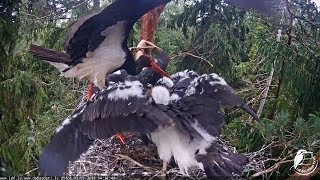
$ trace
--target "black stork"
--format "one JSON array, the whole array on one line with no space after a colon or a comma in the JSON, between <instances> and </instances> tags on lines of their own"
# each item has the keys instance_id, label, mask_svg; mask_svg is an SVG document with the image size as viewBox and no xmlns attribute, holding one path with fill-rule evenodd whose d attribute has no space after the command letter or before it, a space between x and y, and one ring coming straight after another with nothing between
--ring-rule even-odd
<instances>
[{"instance_id":1,"label":"black stork","mask_svg":"<svg viewBox=\"0 0 320 180\"><path fill-rule=\"evenodd\" d=\"M125 69L130 75L136 75L140 72L136 70L136 64L133 56L127 46L127 41L134 24L146 13L152 9L162 4L168 3L171 0L117 0L111 4L99 13L86 16L77 22L71 29L69 34L69 38L66 43L65 48L66 53L47 50L42 50L39 46L31 45L30 50L34 56L38 57L47 61L60 70L63 76L68 77L81 79L86 78L90 79L95 85L101 89L103 89L105 84L105 75L120 69ZM153 68L160 73L159 69L153 64Z\"/></svg>"},{"instance_id":2,"label":"black stork","mask_svg":"<svg viewBox=\"0 0 320 180\"><path fill-rule=\"evenodd\" d=\"M186 70L172 75L172 81L168 78L162 77L152 90L152 98L156 104L162 104L166 106L167 112L174 113L175 117L178 118L181 125L167 128L149 133L149 138L157 145L159 157L164 161L163 167L165 171L168 161L173 157L178 165L182 174L188 175L188 170L192 167L198 167L205 170L208 177L215 177L220 176L229 177L233 174L239 175L244 166L249 160L244 156L226 149L219 140L221 132L221 127L224 122L224 115L220 110L221 106L228 106L240 108L247 112L257 120L259 119L253 109L247 105L240 97L236 95L236 91L227 84L225 80L216 74L207 74L199 75L193 71Z\"/></svg>"},{"instance_id":3,"label":"black stork","mask_svg":"<svg viewBox=\"0 0 320 180\"><path fill-rule=\"evenodd\" d=\"M65 172L70 161L74 161L79 158L80 154L86 151L89 146L93 143L93 138L90 138L80 130L77 124L72 124L66 126L74 116L71 116L62 123L62 126L57 128L57 131L51 142L44 149L40 157L40 162L39 167L41 175L60 176ZM138 78L144 87L155 84L162 76L155 72L152 68L146 67L145 66L138 76ZM159 51L152 60L162 69L165 70L167 66L170 61L169 55L164 52ZM132 77L123 70L126 73L119 74L118 71L111 75L107 76L107 80L113 80L106 84L112 84L119 78L123 80L127 77ZM136 63L140 64L149 63L146 59L151 58L143 53L138 53ZM141 41L138 46L138 52L145 48L148 48L145 43L145 41ZM122 135L117 134L118 138L124 143ZM100 90L96 87L93 93L97 94ZM75 111L74 114L81 112L81 108ZM120 89L124 89L121 85ZM111 112L115 109L110 109ZM144 67L140 65L139 67Z\"/></svg>"},{"instance_id":4,"label":"black stork","mask_svg":"<svg viewBox=\"0 0 320 180\"><path fill-rule=\"evenodd\" d=\"M138 132L142 134L148 134L157 147L159 156L164 162L164 170L168 162L173 156L182 173L187 175L189 168L194 167L204 168L208 176L227 175L240 172L247 160L244 156L226 150L218 141L224 119L223 115L220 111L220 105L242 108L255 118L257 117L253 109L248 106L222 78L215 74L199 75L192 71L179 72L172 76L174 80L164 77L159 80L150 93L148 87L141 80L143 72L137 76L129 75L126 71L122 70L107 75L106 89L95 93L87 103L78 109L57 128L57 132L50 143L46 146L40 158L40 173L50 175L61 175L66 169L69 161L74 161L89 147L93 139L104 139L118 133L129 132Z\"/></svg>"}]
</instances>

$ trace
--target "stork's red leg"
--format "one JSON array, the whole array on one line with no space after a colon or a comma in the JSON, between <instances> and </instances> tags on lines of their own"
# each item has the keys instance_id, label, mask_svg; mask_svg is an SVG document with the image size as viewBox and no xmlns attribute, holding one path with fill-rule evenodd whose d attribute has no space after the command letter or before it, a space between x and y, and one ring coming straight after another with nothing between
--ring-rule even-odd
<instances>
[{"instance_id":1,"label":"stork's red leg","mask_svg":"<svg viewBox=\"0 0 320 180\"><path fill-rule=\"evenodd\" d=\"M124 144L126 144L124 138L125 140L125 136L121 134L116 134L117 138Z\"/></svg>"},{"instance_id":2,"label":"stork's red leg","mask_svg":"<svg viewBox=\"0 0 320 180\"><path fill-rule=\"evenodd\" d=\"M90 85L89 90L87 96L87 100L88 102L93 94L94 86L93 82L90 82Z\"/></svg>"}]
</instances>

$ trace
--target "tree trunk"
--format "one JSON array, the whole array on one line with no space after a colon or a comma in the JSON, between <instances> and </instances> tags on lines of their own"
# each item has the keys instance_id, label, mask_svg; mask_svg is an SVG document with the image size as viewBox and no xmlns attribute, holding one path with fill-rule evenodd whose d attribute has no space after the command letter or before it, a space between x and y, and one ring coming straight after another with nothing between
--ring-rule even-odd
<instances>
[{"instance_id":1,"label":"tree trunk","mask_svg":"<svg viewBox=\"0 0 320 180\"><path fill-rule=\"evenodd\" d=\"M166 5L162 5L155 8L146 14L141 18L141 23L140 40L142 40L143 39L152 42L154 42L154 36L156 32L156 30L160 15L163 11ZM147 52L147 54L150 54L150 52Z\"/></svg>"}]
</instances>

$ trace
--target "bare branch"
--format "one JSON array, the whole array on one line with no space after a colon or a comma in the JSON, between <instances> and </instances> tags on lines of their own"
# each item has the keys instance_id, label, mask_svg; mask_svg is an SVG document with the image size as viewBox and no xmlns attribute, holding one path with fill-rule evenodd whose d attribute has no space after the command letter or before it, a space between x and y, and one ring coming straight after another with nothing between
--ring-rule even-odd
<instances>
[{"instance_id":1,"label":"bare branch","mask_svg":"<svg viewBox=\"0 0 320 180\"><path fill-rule=\"evenodd\" d=\"M189 56L199 59L202 61L206 62L211 68L214 68L213 64L208 60L200 56L195 55L189 52L182 52L178 53L178 54L171 57L169 58L173 59L178 57L182 57Z\"/></svg>"},{"instance_id":2,"label":"bare branch","mask_svg":"<svg viewBox=\"0 0 320 180\"><path fill-rule=\"evenodd\" d=\"M272 64L272 70L271 68L270 77L269 75L268 80L266 84L266 89L265 87L264 92L262 96L262 101L261 99L260 105L257 111L257 115L259 119L260 118L265 104L267 99L268 94L272 81L274 72L274 68Z\"/></svg>"}]
</instances>

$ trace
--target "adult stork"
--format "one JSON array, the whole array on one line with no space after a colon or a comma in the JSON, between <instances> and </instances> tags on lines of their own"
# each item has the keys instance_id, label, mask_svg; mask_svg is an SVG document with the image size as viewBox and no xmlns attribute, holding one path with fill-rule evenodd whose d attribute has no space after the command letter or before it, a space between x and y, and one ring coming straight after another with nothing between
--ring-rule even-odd
<instances>
[{"instance_id":1,"label":"adult stork","mask_svg":"<svg viewBox=\"0 0 320 180\"><path fill-rule=\"evenodd\" d=\"M257 119L256 114L235 92L222 78L215 74L205 75L200 76L192 71L185 71L173 75L173 81L168 78L160 79L150 93L148 87L142 81L142 73L137 76L130 75L122 69L107 76L106 89L95 93L87 103L78 109L57 128L57 132L50 143L46 146L40 158L40 170L42 174L53 175L60 175L65 171L69 161L74 161L87 149L94 139L104 139L118 133L129 132L138 132L144 134L148 134L157 147L159 156L164 162L164 170L168 162L173 156L183 174L188 174L188 169L192 167L199 167L204 169L208 176L223 175L229 175L233 173L239 173L247 160L244 156L225 150L218 140L225 117L220 113L220 105L242 108Z\"/></svg>"},{"instance_id":2,"label":"adult stork","mask_svg":"<svg viewBox=\"0 0 320 180\"><path fill-rule=\"evenodd\" d=\"M66 53L62 52L58 52L46 49L33 45L30 46L30 50L34 56L38 57L47 61L54 66L59 69L63 76L82 79L87 78L102 90L105 85L105 75L119 69L125 69L130 75L137 75L139 72L136 67L137 66L131 53L128 48L127 43L128 38L133 26L141 17L143 15L152 9L162 4L168 3L171 0L117 0L111 4L99 13L86 16L77 22L71 29L65 48ZM153 68L160 73L162 73L154 63L150 62ZM152 43L150 45L154 46Z\"/></svg>"}]
</instances>

